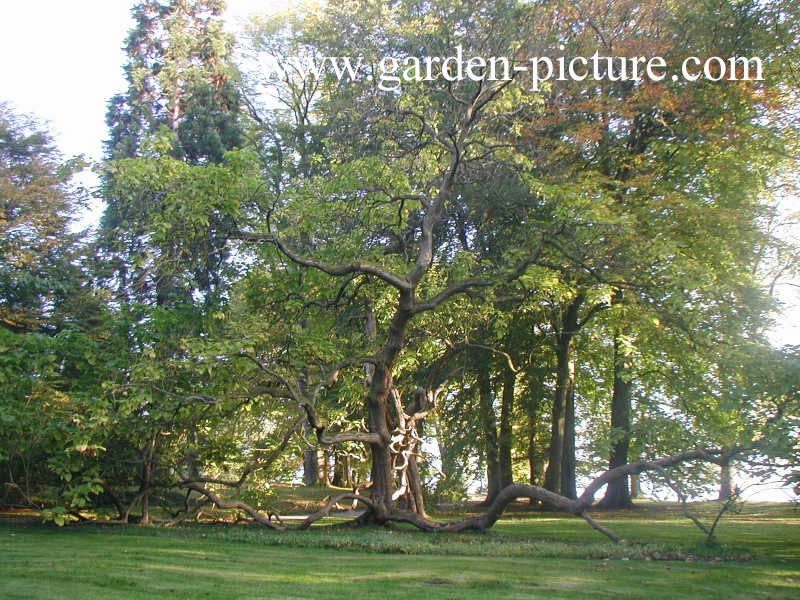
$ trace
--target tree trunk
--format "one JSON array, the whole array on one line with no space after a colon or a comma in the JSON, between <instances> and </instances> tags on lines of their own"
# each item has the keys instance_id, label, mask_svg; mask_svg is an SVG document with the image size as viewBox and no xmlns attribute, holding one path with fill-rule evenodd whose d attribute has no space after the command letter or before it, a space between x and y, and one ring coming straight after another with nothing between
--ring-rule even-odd
<instances>
[{"instance_id":1,"label":"tree trunk","mask_svg":"<svg viewBox=\"0 0 800 600\"><path fill-rule=\"evenodd\" d=\"M315 486L319 484L319 460L316 448L307 448L304 453L304 457L303 466L304 470L303 479L304 485L309 486Z\"/></svg>"},{"instance_id":2,"label":"tree trunk","mask_svg":"<svg viewBox=\"0 0 800 600\"><path fill-rule=\"evenodd\" d=\"M415 456L412 455L408 457L408 467L407 474L408 489L406 493L408 500L408 509L415 513L424 517L426 516L424 501L422 482L418 464Z\"/></svg>"},{"instance_id":3,"label":"tree trunk","mask_svg":"<svg viewBox=\"0 0 800 600\"><path fill-rule=\"evenodd\" d=\"M541 485L543 473L542 467L544 461L540 459L538 442L539 430L539 419L541 404L541 400L545 393L543 383L544 373L532 368L528 373L528 393L525 399L524 406L527 418L528 436L527 456L529 469L530 485Z\"/></svg>"},{"instance_id":4,"label":"tree trunk","mask_svg":"<svg viewBox=\"0 0 800 600\"><path fill-rule=\"evenodd\" d=\"M561 341L559 340L557 356L557 378L551 417L551 431L548 466L546 470L544 488L555 493L560 493L562 485L562 467L564 447L566 400L567 402L568 362L568 353L561 349Z\"/></svg>"},{"instance_id":5,"label":"tree trunk","mask_svg":"<svg viewBox=\"0 0 800 600\"><path fill-rule=\"evenodd\" d=\"M387 522L392 512L394 471L391 451L389 446L391 439L390 426L391 418L388 407L388 400L393 388L393 367L403 347L408 325L413 315L413 292L400 292L398 306L392 318L386 343L374 365L374 370L371 377L366 404L368 418L369 432L378 435L380 442L370 442L371 460L372 498L372 519L379 523Z\"/></svg>"},{"instance_id":6,"label":"tree trunk","mask_svg":"<svg viewBox=\"0 0 800 600\"><path fill-rule=\"evenodd\" d=\"M141 501L141 517L140 524L145 525L150 525L150 498L152 486L152 478L154 462L153 459L155 453L155 449L157 434L154 433L148 443L143 454L142 474L140 487Z\"/></svg>"},{"instance_id":7,"label":"tree trunk","mask_svg":"<svg viewBox=\"0 0 800 600\"><path fill-rule=\"evenodd\" d=\"M721 501L729 500L733 494L732 469L731 460L726 458L720 465L720 486L718 499Z\"/></svg>"},{"instance_id":8,"label":"tree trunk","mask_svg":"<svg viewBox=\"0 0 800 600\"><path fill-rule=\"evenodd\" d=\"M330 472L330 452L327 450L322 450L322 460L320 465L319 478L319 482L322 487L331 487L332 484Z\"/></svg>"},{"instance_id":9,"label":"tree trunk","mask_svg":"<svg viewBox=\"0 0 800 600\"><path fill-rule=\"evenodd\" d=\"M565 497L572 499L577 499L576 476L576 448L575 444L576 438L575 396L574 389L574 375L575 369L573 360L570 360L570 373L565 410L564 423L564 447L562 459L561 494Z\"/></svg>"},{"instance_id":10,"label":"tree trunk","mask_svg":"<svg viewBox=\"0 0 800 600\"><path fill-rule=\"evenodd\" d=\"M614 385L612 397L611 418L612 435L614 440L609 463L609 470L628 464L628 458L630 441L631 389L632 391L630 359L621 351L619 335L615 335L614 344ZM626 476L609 483L600 506L612 509L630 508L633 504L629 484L629 478Z\"/></svg>"},{"instance_id":11,"label":"tree trunk","mask_svg":"<svg viewBox=\"0 0 800 600\"><path fill-rule=\"evenodd\" d=\"M574 381L575 371L573 354L574 338L579 328L579 312L584 300L583 295L578 295L565 310L559 327L556 343L557 366L556 383L553 405L551 429L551 440L548 466L545 477L545 488L570 498L576 497L575 466L575 422L574 399Z\"/></svg>"},{"instance_id":12,"label":"tree trunk","mask_svg":"<svg viewBox=\"0 0 800 600\"><path fill-rule=\"evenodd\" d=\"M512 421L513 417L516 374L508 365L505 370L500 417L500 429L498 443L498 455L501 489L513 483L513 462L512 457L513 435Z\"/></svg>"},{"instance_id":13,"label":"tree trunk","mask_svg":"<svg viewBox=\"0 0 800 600\"><path fill-rule=\"evenodd\" d=\"M632 501L641 497L640 475L637 473L630 475L630 497Z\"/></svg>"},{"instance_id":14,"label":"tree trunk","mask_svg":"<svg viewBox=\"0 0 800 600\"><path fill-rule=\"evenodd\" d=\"M335 487L351 487L351 483L349 457L340 453L335 453L334 459L332 485Z\"/></svg>"},{"instance_id":15,"label":"tree trunk","mask_svg":"<svg viewBox=\"0 0 800 600\"><path fill-rule=\"evenodd\" d=\"M487 504L492 502L501 488L500 470L496 416L494 410L494 399L490 376L490 366L487 353L481 353L477 367L477 380L479 395L479 414L483 439L483 447L486 464L487 484L487 496L483 502Z\"/></svg>"},{"instance_id":16,"label":"tree trunk","mask_svg":"<svg viewBox=\"0 0 800 600\"><path fill-rule=\"evenodd\" d=\"M318 485L320 473L319 464L319 458L317 449L313 447L309 447L304 451L303 470L303 481L306 486L313 486ZM306 422L305 426L306 435L309 436L314 432L310 425Z\"/></svg>"}]
</instances>

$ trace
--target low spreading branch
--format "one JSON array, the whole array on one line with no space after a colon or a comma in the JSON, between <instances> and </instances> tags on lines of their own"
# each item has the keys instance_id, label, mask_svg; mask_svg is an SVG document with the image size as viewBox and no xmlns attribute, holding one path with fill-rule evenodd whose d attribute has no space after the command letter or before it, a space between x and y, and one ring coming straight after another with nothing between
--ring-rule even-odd
<instances>
[{"instance_id":1,"label":"low spreading branch","mask_svg":"<svg viewBox=\"0 0 800 600\"><path fill-rule=\"evenodd\" d=\"M303 530L308 529L313 523L323 518L327 517L332 509L342 501L351 500L354 504L359 503L364 504L370 512L374 507L374 503L368 498L356 493L343 493L329 499L324 506L314 513L308 516L296 529Z\"/></svg>"},{"instance_id":2,"label":"low spreading branch","mask_svg":"<svg viewBox=\"0 0 800 600\"><path fill-rule=\"evenodd\" d=\"M402 518L402 520L413 524L423 531L445 532L484 531L493 526L502 515L507 506L519 498L529 498L561 511L581 517L595 529L615 542L621 542L622 538L593 519L588 512L598 491L605 485L628 475L651 471L663 472L665 468L692 460L700 460L715 463L723 452L718 450L705 450L699 449L665 457L652 461L642 461L609 470L593 480L578 499L571 499L538 486L522 484L513 484L502 489L485 513L464 520L441 524L433 523L424 519L414 519Z\"/></svg>"},{"instance_id":3,"label":"low spreading branch","mask_svg":"<svg viewBox=\"0 0 800 600\"><path fill-rule=\"evenodd\" d=\"M199 483L189 483L184 486L207 497L212 502L222 509L236 509L241 510L248 514L253 520L271 529L282 531L287 528L279 522L271 520L269 516L264 514L245 503L237 500L227 501L211 490Z\"/></svg>"}]
</instances>

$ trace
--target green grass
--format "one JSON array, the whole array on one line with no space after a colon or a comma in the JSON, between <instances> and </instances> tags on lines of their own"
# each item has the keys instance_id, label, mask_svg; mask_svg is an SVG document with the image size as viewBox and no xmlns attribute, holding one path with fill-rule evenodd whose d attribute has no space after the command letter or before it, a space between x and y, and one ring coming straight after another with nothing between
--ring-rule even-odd
<instances>
[{"instance_id":1,"label":"green grass","mask_svg":"<svg viewBox=\"0 0 800 600\"><path fill-rule=\"evenodd\" d=\"M278 533L243 525L189 525L173 528L103 525L84 525L59 528L20 519L0 520L0 600L22 599L267 598L442 598L614 598L791 599L800 597L800 510L787 506L749 505L742 514L727 516L719 527L719 545L705 546L702 534L673 507L648 506L624 513L598 513L598 518L625 536L629 543L615 546L578 519L551 513L514 513L486 534L444 535L421 534L404 527L355 529L323 525L307 532Z\"/></svg>"}]
</instances>

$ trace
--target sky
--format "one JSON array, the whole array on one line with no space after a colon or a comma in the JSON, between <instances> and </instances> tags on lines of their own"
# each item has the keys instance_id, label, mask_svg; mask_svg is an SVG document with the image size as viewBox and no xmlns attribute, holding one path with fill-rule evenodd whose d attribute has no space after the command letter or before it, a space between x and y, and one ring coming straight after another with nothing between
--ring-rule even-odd
<instances>
[{"instance_id":1,"label":"sky","mask_svg":"<svg viewBox=\"0 0 800 600\"><path fill-rule=\"evenodd\" d=\"M113 95L124 91L126 87L122 69L125 57L121 49L128 31L133 24L130 11L136 0L14 0L3 3L0 25L0 101L9 102L16 113L31 114L48 127L65 157L82 154L97 161L102 157L102 143L107 134L105 122L106 104ZM228 21L233 31L249 14L269 12L285 8L288 0L228 0Z\"/></svg>"},{"instance_id":2,"label":"sky","mask_svg":"<svg viewBox=\"0 0 800 600\"><path fill-rule=\"evenodd\" d=\"M67 157L82 154L94 161L101 160L103 142L107 134L105 122L106 104L113 95L124 91L126 86L122 69L125 57L121 48L132 23L130 11L136 0L15 0L4 2L0 24L0 101L9 102L14 112L33 116L48 128L61 152ZM800 344L800 295L796 287L785 285L779 291L787 307L785 316L771 338L775 344ZM292 0L228 0L228 28L235 32L249 15L283 10ZM100 207L97 202L84 216L83 225L89 225L99 217ZM800 210L800 202L794 199L794 210Z\"/></svg>"}]
</instances>

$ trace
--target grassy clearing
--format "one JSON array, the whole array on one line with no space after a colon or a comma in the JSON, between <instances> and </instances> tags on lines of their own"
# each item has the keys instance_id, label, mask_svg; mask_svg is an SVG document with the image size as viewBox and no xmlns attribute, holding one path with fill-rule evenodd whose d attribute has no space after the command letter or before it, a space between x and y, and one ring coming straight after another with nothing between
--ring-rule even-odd
<instances>
[{"instance_id":1,"label":"grassy clearing","mask_svg":"<svg viewBox=\"0 0 800 600\"><path fill-rule=\"evenodd\" d=\"M82 525L60 529L11 518L0 522L0 598L135 599L159 596L170 598L355 598L373 595L385 598L484 598L488 595L505 598L800 598L800 512L795 508L750 504L742 514L727 517L718 530L720 545L705 546L702 535L672 507L651 506L624 513L600 513L600 518L631 541L626 545L611 545L579 519L555 514L526 514L518 512L487 534L429 535L398 527L361 529L322 526L308 532L281 534L243 525L196 525L171 528L99 525Z\"/></svg>"}]
</instances>

